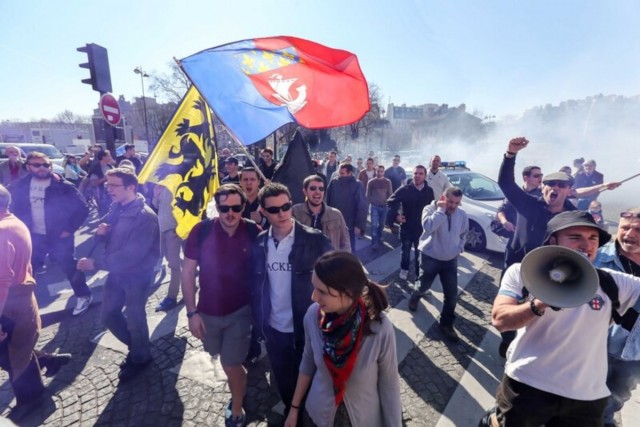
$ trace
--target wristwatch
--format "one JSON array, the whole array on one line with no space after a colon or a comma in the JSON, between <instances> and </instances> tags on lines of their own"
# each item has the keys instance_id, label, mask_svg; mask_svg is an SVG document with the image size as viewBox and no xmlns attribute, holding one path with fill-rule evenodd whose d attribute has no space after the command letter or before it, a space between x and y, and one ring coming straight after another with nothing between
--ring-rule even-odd
<instances>
[{"instance_id":1,"label":"wristwatch","mask_svg":"<svg viewBox=\"0 0 640 427\"><path fill-rule=\"evenodd\" d=\"M196 310L194 311L190 312L186 312L188 313L186 314L188 319L192 318L195 315L200 313Z\"/></svg>"},{"instance_id":2,"label":"wristwatch","mask_svg":"<svg viewBox=\"0 0 640 427\"><path fill-rule=\"evenodd\" d=\"M540 317L544 315L545 311L543 309L542 311L537 308L535 304L536 297L531 297L530 300L530 306L531 310L536 316Z\"/></svg>"}]
</instances>

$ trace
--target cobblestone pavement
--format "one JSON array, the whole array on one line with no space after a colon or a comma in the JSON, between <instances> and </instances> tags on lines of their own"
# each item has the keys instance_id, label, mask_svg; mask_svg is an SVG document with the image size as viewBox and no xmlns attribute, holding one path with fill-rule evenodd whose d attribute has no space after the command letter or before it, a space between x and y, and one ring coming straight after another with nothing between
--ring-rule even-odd
<instances>
[{"instance_id":1,"label":"cobblestone pavement","mask_svg":"<svg viewBox=\"0 0 640 427\"><path fill-rule=\"evenodd\" d=\"M443 340L436 323L430 328L417 346L413 348L399 366L403 407L403 417L407 426L435 426L457 386L459 381L473 358L484 337L491 322L491 306L497 292L497 281L500 275L500 270L488 264L474 276L474 278L460 294L456 310L457 318L454 324L461 340L457 343L451 344Z\"/></svg>"},{"instance_id":2,"label":"cobblestone pavement","mask_svg":"<svg viewBox=\"0 0 640 427\"><path fill-rule=\"evenodd\" d=\"M206 382L181 371L181 365L203 366L203 370L210 368L209 358L203 351L201 342L191 337L179 307L173 310L173 314L160 319L152 338L153 364L139 377L129 383L120 385L118 379L119 366L125 356L125 350L115 345L93 342L94 338L105 331L99 320L100 305L96 305L78 319L64 312L56 322L44 327L37 347L49 352L67 352L73 354L73 360L53 378L45 378L49 400L27 417L20 425L71 426L113 425L132 426L194 426L198 425L223 426L224 407L230 397L226 381L213 373ZM438 420L490 324L490 306L497 289L499 256L493 254L460 295L455 326L462 340L454 345L443 342L435 325L426 332L424 337L399 365L402 391L403 415L406 426L434 426ZM283 420L277 409L279 401L275 389L270 386L268 362L266 358L249 368L249 381L245 406L249 426L277 425ZM397 271L385 280L390 301L394 307L406 298L409 284L398 279ZM6 373L0 373L0 409L5 417L15 402ZM148 316L158 318L153 309L166 293L166 277L165 282L153 290L147 305ZM382 254L366 247L357 252L365 264L372 261ZM387 243L395 246L394 236L386 235Z\"/></svg>"}]
</instances>

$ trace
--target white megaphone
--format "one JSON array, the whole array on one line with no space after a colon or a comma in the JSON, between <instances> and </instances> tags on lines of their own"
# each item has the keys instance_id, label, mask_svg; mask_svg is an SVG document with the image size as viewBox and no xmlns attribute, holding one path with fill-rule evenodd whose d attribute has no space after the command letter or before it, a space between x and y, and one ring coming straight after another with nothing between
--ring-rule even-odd
<instances>
[{"instance_id":1,"label":"white megaphone","mask_svg":"<svg viewBox=\"0 0 640 427\"><path fill-rule=\"evenodd\" d=\"M551 245L537 248L527 254L521 264L521 278L529 293L549 306L561 308L577 307L591 300L596 293L599 283L599 278L596 270L586 256L579 252L565 247Z\"/></svg>"}]
</instances>

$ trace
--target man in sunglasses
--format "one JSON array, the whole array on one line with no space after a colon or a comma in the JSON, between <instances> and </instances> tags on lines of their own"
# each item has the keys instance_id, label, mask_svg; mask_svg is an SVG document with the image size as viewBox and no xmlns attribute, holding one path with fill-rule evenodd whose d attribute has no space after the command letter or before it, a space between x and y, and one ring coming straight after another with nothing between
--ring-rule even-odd
<instances>
[{"instance_id":1,"label":"man in sunglasses","mask_svg":"<svg viewBox=\"0 0 640 427\"><path fill-rule=\"evenodd\" d=\"M548 221L554 216L563 211L575 210L574 206L567 199L572 194L573 177L561 172L556 172L546 175L543 179L540 197L532 197L516 184L514 175L515 161L517 153L528 145L529 141L522 136L511 140L508 145L499 173L498 183L506 197L518 213L517 221L513 237L505 250L505 269L514 263L521 261L528 252L542 245Z\"/></svg>"},{"instance_id":2,"label":"man in sunglasses","mask_svg":"<svg viewBox=\"0 0 640 427\"><path fill-rule=\"evenodd\" d=\"M303 191L306 201L292 206L293 217L302 224L311 227L320 231L330 240L334 248L345 251L351 251L350 239L347 227L343 217L340 211L324 204L325 185L324 180L319 175L311 175L303 180Z\"/></svg>"},{"instance_id":3,"label":"man in sunglasses","mask_svg":"<svg viewBox=\"0 0 640 427\"><path fill-rule=\"evenodd\" d=\"M242 364L249 350L251 331L251 287L252 245L261 229L252 221L242 217L247 200L244 191L236 184L224 184L218 188L214 195L215 205L219 216L213 220L207 219L196 225L189 234L185 245L182 284L190 331L193 336L203 341L205 351L214 356L219 354L222 366L227 376L232 398L227 406L225 426L243 425L244 417L242 405L246 388L246 372ZM196 305L196 275L198 268L200 288Z\"/></svg>"},{"instance_id":4,"label":"man in sunglasses","mask_svg":"<svg viewBox=\"0 0 640 427\"><path fill-rule=\"evenodd\" d=\"M45 258L48 253L50 259L59 265L67 277L77 299L73 315L80 315L88 309L92 300L92 294L86 283L86 276L76 268L74 234L84 222L88 215L88 207L84 199L73 184L52 171L51 161L45 154L38 152L30 152L27 156L26 162L30 173L12 185L12 210L16 216L26 224L30 231L33 244L33 251L31 260L34 271L41 274L45 272Z\"/></svg>"},{"instance_id":5,"label":"man in sunglasses","mask_svg":"<svg viewBox=\"0 0 640 427\"><path fill-rule=\"evenodd\" d=\"M638 313L640 309L640 304L636 304L623 315L623 324L610 326L608 341L608 365L607 386L611 392L604 414L605 427L616 426L614 416L631 397L632 392L640 381L640 322L638 322ZM617 232L614 240L599 248L594 266L625 272L640 278L640 208L633 208L621 213Z\"/></svg>"},{"instance_id":6,"label":"man in sunglasses","mask_svg":"<svg viewBox=\"0 0 640 427\"><path fill-rule=\"evenodd\" d=\"M319 231L303 225L292 218L292 208L291 195L287 187L279 183L270 183L261 189L258 196L262 214L266 216L271 226L269 230L261 232L254 246L254 317L259 331L266 340L267 351L280 395L288 413L294 393L305 342L303 322L304 315L312 302L311 297L313 290L311 279L314 264L319 257L332 249L330 241Z\"/></svg>"}]
</instances>

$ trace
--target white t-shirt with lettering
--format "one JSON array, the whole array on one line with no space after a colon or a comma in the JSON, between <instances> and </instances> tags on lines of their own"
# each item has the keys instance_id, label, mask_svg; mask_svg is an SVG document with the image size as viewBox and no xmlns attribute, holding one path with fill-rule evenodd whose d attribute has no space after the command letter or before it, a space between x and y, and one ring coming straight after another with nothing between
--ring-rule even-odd
<instances>
[{"instance_id":1,"label":"white t-shirt with lettering","mask_svg":"<svg viewBox=\"0 0 640 427\"><path fill-rule=\"evenodd\" d=\"M295 232L295 225L289 234L276 245L273 238L272 228L269 229L268 247L266 260L267 264L266 267L270 285L270 293L271 311L269 321L269 325L273 328L284 333L294 333L293 321L292 300L291 285L292 287L292 266L289 262L289 256L293 245Z\"/></svg>"},{"instance_id":2,"label":"white t-shirt with lettering","mask_svg":"<svg viewBox=\"0 0 640 427\"><path fill-rule=\"evenodd\" d=\"M46 189L51 185L51 178L43 179L38 179L34 177L31 180L29 193L32 221L32 227L31 232L37 234L44 235L46 234L45 211L44 207L45 193Z\"/></svg>"}]
</instances>

